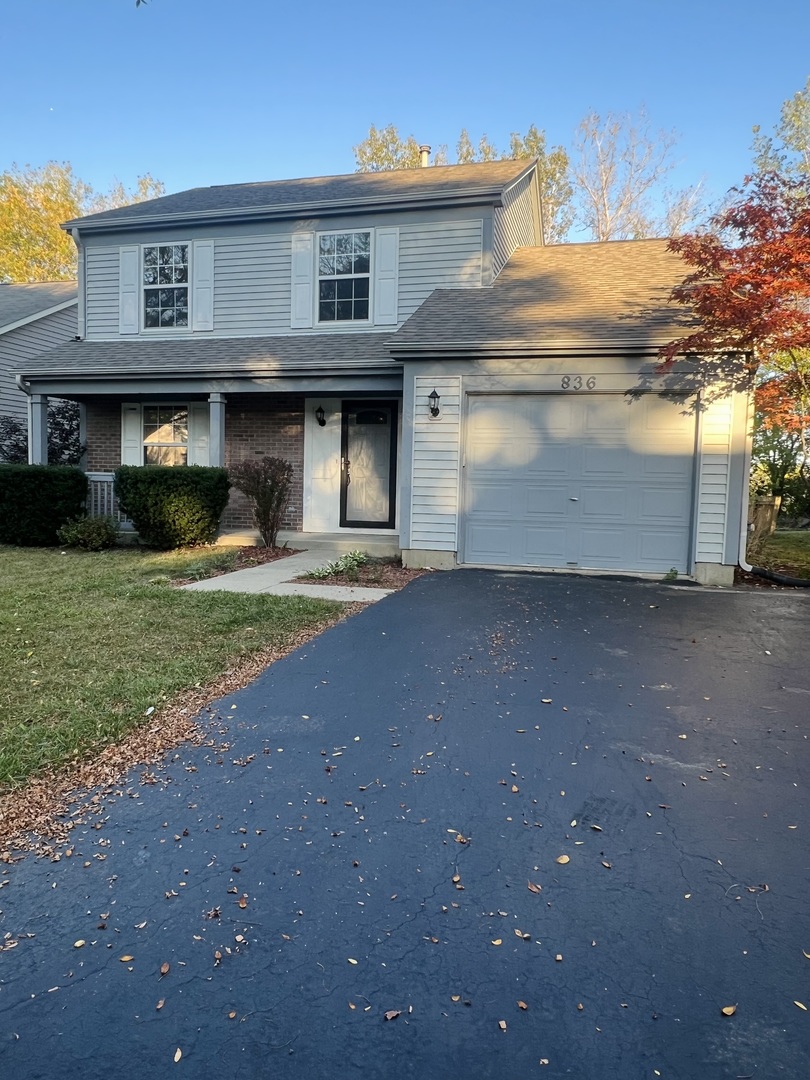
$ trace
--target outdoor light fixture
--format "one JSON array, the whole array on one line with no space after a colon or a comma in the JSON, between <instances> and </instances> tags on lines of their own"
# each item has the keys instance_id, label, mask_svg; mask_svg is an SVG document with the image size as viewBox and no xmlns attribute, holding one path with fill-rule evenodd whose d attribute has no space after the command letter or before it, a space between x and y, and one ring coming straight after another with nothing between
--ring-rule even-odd
<instances>
[{"instance_id":1,"label":"outdoor light fixture","mask_svg":"<svg viewBox=\"0 0 810 1080\"><path fill-rule=\"evenodd\" d=\"M326 425L325 416L324 410L322 406L318 406L315 411L315 415L318 425L322 427Z\"/></svg>"},{"instance_id":2,"label":"outdoor light fixture","mask_svg":"<svg viewBox=\"0 0 810 1080\"><path fill-rule=\"evenodd\" d=\"M440 412L439 405L440 401L440 397L435 388L428 397L429 411L431 418L437 418Z\"/></svg>"}]
</instances>

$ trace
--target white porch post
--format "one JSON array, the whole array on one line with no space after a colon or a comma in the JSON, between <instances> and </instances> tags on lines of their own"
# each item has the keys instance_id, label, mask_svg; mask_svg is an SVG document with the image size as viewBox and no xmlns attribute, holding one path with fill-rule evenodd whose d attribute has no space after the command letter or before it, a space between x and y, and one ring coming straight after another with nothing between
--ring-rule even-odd
<instances>
[{"instance_id":1,"label":"white porch post","mask_svg":"<svg viewBox=\"0 0 810 1080\"><path fill-rule=\"evenodd\" d=\"M208 398L209 404L209 465L221 467L225 465L225 416L226 396L220 393L211 393Z\"/></svg>"},{"instance_id":2,"label":"white porch post","mask_svg":"<svg viewBox=\"0 0 810 1080\"><path fill-rule=\"evenodd\" d=\"M48 428L47 415L48 399L46 395L38 394L32 394L29 399L28 406L28 458L29 464L48 464Z\"/></svg>"}]
</instances>

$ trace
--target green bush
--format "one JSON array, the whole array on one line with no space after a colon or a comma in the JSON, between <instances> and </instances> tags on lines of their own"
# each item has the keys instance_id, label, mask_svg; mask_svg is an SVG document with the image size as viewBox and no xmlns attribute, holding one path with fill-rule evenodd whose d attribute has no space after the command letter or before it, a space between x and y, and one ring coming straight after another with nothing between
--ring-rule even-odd
<instances>
[{"instance_id":1,"label":"green bush","mask_svg":"<svg viewBox=\"0 0 810 1080\"><path fill-rule=\"evenodd\" d=\"M116 522L110 517L96 517L92 518L81 518L69 521L58 530L57 535L60 542L64 545L70 547L76 547L89 551L99 551L115 546L118 539L118 530Z\"/></svg>"},{"instance_id":2,"label":"green bush","mask_svg":"<svg viewBox=\"0 0 810 1080\"><path fill-rule=\"evenodd\" d=\"M368 562L368 555L358 549L344 554L334 561L310 571L308 576L321 579L345 574L351 579L357 579L357 572L361 566Z\"/></svg>"},{"instance_id":3,"label":"green bush","mask_svg":"<svg viewBox=\"0 0 810 1080\"><path fill-rule=\"evenodd\" d=\"M229 472L232 483L250 500L254 524L260 533L263 543L268 547L276 547L278 534L289 499L293 472L293 466L287 461L277 457L265 456L261 458L240 462L230 467Z\"/></svg>"},{"instance_id":4,"label":"green bush","mask_svg":"<svg viewBox=\"0 0 810 1080\"><path fill-rule=\"evenodd\" d=\"M211 543L215 539L221 515L228 501L230 484L226 470L221 468L198 466L150 466L121 466L115 473L114 487L120 510L132 521L142 543L162 549Z\"/></svg>"},{"instance_id":5,"label":"green bush","mask_svg":"<svg viewBox=\"0 0 810 1080\"><path fill-rule=\"evenodd\" d=\"M70 466L14 465L0 465L0 542L22 546L48 546L58 544L58 528L67 521L83 515L88 491L87 478L81 470Z\"/></svg>"}]
</instances>

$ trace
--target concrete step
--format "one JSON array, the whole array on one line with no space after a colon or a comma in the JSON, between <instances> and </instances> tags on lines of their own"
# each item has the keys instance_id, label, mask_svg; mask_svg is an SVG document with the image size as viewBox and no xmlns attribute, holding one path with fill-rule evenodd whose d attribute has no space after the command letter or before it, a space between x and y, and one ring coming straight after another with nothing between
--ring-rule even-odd
<instances>
[{"instance_id":1,"label":"concrete step","mask_svg":"<svg viewBox=\"0 0 810 1080\"><path fill-rule=\"evenodd\" d=\"M308 533L282 529L279 533L278 541L280 546L287 544L289 547L312 551L323 549L332 552L336 551L340 554L355 550L361 550L372 556L381 557L398 557L400 553L399 536L391 533L382 534L357 532L349 533ZM219 546L259 546L261 542L258 531L249 529L221 530L216 542Z\"/></svg>"}]
</instances>

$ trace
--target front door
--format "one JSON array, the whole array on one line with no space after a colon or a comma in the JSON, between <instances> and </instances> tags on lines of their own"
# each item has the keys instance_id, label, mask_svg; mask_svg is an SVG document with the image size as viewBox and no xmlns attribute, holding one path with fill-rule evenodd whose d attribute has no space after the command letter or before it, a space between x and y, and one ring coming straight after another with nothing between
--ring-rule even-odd
<instances>
[{"instance_id":1,"label":"front door","mask_svg":"<svg viewBox=\"0 0 810 1080\"><path fill-rule=\"evenodd\" d=\"M395 401L343 401L342 406L340 517L340 527L393 528L395 524L397 405Z\"/></svg>"}]
</instances>

